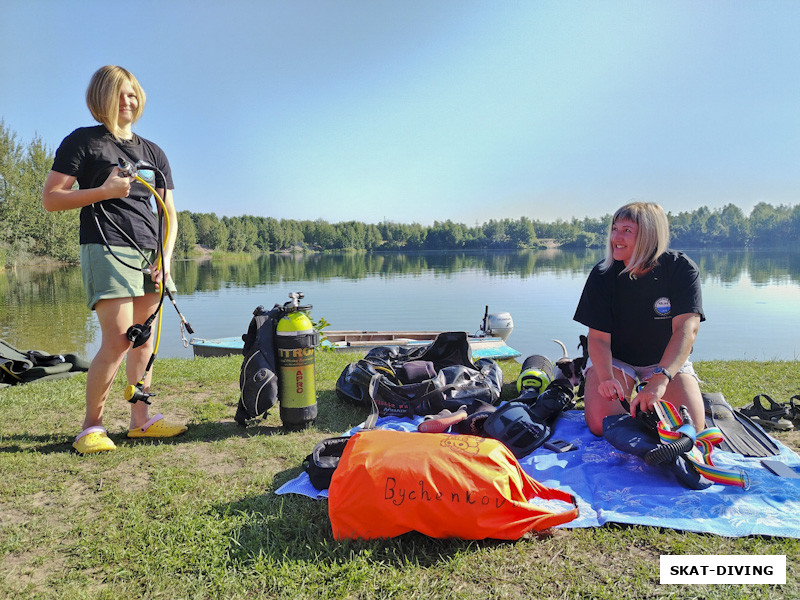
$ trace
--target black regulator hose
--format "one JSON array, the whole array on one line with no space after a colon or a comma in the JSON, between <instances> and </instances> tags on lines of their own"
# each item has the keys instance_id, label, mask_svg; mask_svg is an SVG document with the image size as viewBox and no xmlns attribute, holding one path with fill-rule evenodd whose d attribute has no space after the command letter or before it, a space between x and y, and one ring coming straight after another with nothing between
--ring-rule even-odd
<instances>
[{"instance_id":1,"label":"black regulator hose","mask_svg":"<svg viewBox=\"0 0 800 600\"><path fill-rule=\"evenodd\" d=\"M688 435L682 435L679 439L668 444L663 444L651 450L645 455L644 459L647 464L653 466L662 464L671 460L683 454L690 452L694 446L694 442Z\"/></svg>"},{"instance_id":2,"label":"black regulator hose","mask_svg":"<svg viewBox=\"0 0 800 600\"><path fill-rule=\"evenodd\" d=\"M690 452L694 446L694 438L691 434L695 431L691 418L685 406L681 406L680 412L683 424L678 430L681 434L680 438L672 442L661 445L649 451L644 457L646 463L652 466L661 464L674 459L682 454Z\"/></svg>"}]
</instances>

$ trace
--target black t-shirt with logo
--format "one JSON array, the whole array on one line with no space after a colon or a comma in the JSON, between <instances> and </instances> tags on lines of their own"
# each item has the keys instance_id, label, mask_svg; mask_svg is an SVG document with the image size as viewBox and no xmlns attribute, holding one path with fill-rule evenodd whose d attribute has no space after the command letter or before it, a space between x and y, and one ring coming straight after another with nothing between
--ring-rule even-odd
<instances>
[{"instance_id":1,"label":"black t-shirt with logo","mask_svg":"<svg viewBox=\"0 0 800 600\"><path fill-rule=\"evenodd\" d=\"M659 363L672 334L672 318L680 314L697 313L704 320L699 272L696 264L682 252L669 250L660 256L656 267L649 272L634 279L630 278L628 273L621 274L625 264L617 260L607 272L601 272L599 264L595 266L588 277L573 319L591 328L611 334L611 349L613 357L635 366L647 366Z\"/></svg>"},{"instance_id":2,"label":"black t-shirt with logo","mask_svg":"<svg viewBox=\"0 0 800 600\"><path fill-rule=\"evenodd\" d=\"M154 188L173 189L172 175L166 155L155 143L135 135L131 141L117 141L103 125L76 129L63 140L56 153L52 170L76 178L80 189L96 188L102 185L122 157L133 165L139 160L147 161L163 173L163 178L156 170L155 181L147 181ZM80 244L103 243L92 213L95 213L109 244L130 247L131 243L108 221L105 213L142 248L158 249L158 220L151 201L151 193L141 182L133 181L128 198L106 200L101 203L104 210L87 206L82 208L80 214Z\"/></svg>"}]
</instances>

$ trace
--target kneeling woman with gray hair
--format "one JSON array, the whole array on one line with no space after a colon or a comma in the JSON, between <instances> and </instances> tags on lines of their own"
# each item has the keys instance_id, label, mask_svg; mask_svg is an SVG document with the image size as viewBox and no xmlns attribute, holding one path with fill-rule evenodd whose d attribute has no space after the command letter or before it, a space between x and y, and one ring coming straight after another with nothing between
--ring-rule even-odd
<instances>
[{"instance_id":1,"label":"kneeling woman with gray hair","mask_svg":"<svg viewBox=\"0 0 800 600\"><path fill-rule=\"evenodd\" d=\"M585 415L587 424L594 435L603 435L603 418L626 412L619 400L630 398L637 383L647 383L631 401L631 412L650 411L659 400L666 400L677 407L686 406L697 430L705 428L704 408L698 380L689 358L700 324L704 319L699 272L696 264L683 253L669 249L669 224L663 209L656 203L635 202L623 206L614 214L609 232L606 258L593 268L586 283L573 319L589 327L588 341L589 357L586 370Z\"/></svg>"}]
</instances>

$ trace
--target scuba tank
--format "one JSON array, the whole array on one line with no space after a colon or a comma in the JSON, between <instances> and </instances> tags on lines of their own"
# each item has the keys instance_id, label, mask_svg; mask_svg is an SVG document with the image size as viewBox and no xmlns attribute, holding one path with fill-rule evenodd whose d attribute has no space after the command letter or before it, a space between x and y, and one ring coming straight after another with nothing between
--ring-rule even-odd
<instances>
[{"instance_id":1,"label":"scuba tank","mask_svg":"<svg viewBox=\"0 0 800 600\"><path fill-rule=\"evenodd\" d=\"M298 301L304 297L299 291L288 294L292 301L283 305L284 314L277 323L275 341L279 371L279 392L280 416L284 427L288 429L301 429L312 425L317 417L317 409L314 368L315 362L315 348L318 344L319 336L306 312L311 306L300 306Z\"/></svg>"},{"instance_id":2,"label":"scuba tank","mask_svg":"<svg viewBox=\"0 0 800 600\"><path fill-rule=\"evenodd\" d=\"M554 378L554 365L547 357L540 355L531 355L524 360L521 371L516 383L518 393L531 390L534 395L534 397L546 389Z\"/></svg>"}]
</instances>

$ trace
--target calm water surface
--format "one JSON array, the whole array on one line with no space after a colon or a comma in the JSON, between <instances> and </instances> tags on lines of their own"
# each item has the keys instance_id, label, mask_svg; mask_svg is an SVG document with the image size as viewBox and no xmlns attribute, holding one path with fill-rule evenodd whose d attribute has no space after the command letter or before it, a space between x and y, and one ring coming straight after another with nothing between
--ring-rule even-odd
<instances>
[{"instance_id":1,"label":"calm water surface","mask_svg":"<svg viewBox=\"0 0 800 600\"><path fill-rule=\"evenodd\" d=\"M208 338L238 336L246 331L254 307L286 302L290 291L303 291L313 319L325 318L333 329L374 329L477 330L487 304L491 312L510 312L515 326L508 343L526 356L535 353L556 357L560 354L552 338L562 339L572 352L585 328L571 320L587 274L602 255L589 251L579 252L554 250L538 252L280 256L265 256L247 261L183 261L175 264L175 277L181 293L175 298L181 311L194 327L196 337ZM797 360L800 354L800 252L747 252L687 251L701 268L706 317L693 353L693 359ZM77 352L91 358L99 346L99 329L94 315L85 306L78 266L49 271L29 269L0 273L0 337L20 349L38 349L54 353ZM165 303L160 357L192 357L191 348L183 348L177 315L170 303Z\"/></svg>"}]
</instances>

